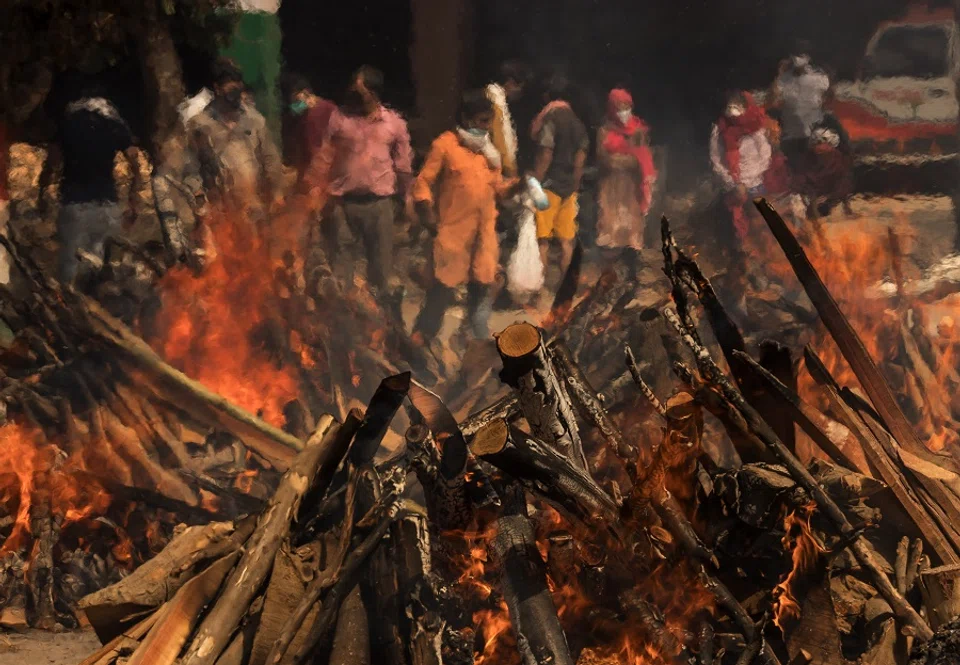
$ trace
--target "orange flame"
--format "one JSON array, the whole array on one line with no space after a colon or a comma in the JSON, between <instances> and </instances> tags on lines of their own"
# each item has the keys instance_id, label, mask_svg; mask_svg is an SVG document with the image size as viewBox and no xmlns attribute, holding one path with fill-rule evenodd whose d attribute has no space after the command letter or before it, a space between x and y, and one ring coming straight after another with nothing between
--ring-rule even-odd
<instances>
[{"instance_id":1,"label":"orange flame","mask_svg":"<svg viewBox=\"0 0 960 665\"><path fill-rule=\"evenodd\" d=\"M783 632L785 621L799 619L802 609L793 594L793 586L797 578L811 570L815 565L819 556L826 551L814 536L809 522L816 509L815 501L807 505L790 512L784 519L785 534L782 541L785 550L791 551L792 565L791 571L787 575L774 589L774 622Z\"/></svg>"},{"instance_id":2,"label":"orange flame","mask_svg":"<svg viewBox=\"0 0 960 665\"><path fill-rule=\"evenodd\" d=\"M40 434L30 426L12 421L0 428L0 468L9 472L0 476L0 505L16 506L16 520L9 535L0 547L0 554L23 550L31 537L31 512L36 496L42 493L42 500L49 502L50 514L64 526L104 513L111 503L111 496L88 472L88 461L84 456L86 452L67 456L54 445L43 441Z\"/></svg>"},{"instance_id":3,"label":"orange flame","mask_svg":"<svg viewBox=\"0 0 960 665\"><path fill-rule=\"evenodd\" d=\"M163 307L158 320L160 334L154 344L164 358L211 390L275 425L283 425L283 407L298 395L298 384L295 372L279 365L269 355L282 352L256 340L263 337L270 324L279 322L279 308L273 282L270 278L271 251L252 224L238 214L215 213L206 221L217 244L216 255L199 276L185 268L176 268L165 275L161 284ZM282 340L286 345L293 341L301 358L307 353L298 339Z\"/></svg>"}]
</instances>

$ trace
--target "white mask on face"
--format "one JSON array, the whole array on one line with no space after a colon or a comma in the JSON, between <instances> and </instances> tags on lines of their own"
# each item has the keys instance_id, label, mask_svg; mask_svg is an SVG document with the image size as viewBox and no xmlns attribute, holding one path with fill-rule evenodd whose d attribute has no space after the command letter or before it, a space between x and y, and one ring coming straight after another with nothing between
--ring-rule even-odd
<instances>
[{"instance_id":1,"label":"white mask on face","mask_svg":"<svg viewBox=\"0 0 960 665\"><path fill-rule=\"evenodd\" d=\"M742 106L736 104L732 104L727 106L726 112L726 116L735 118L739 117L743 114L744 110Z\"/></svg>"},{"instance_id":2,"label":"white mask on face","mask_svg":"<svg viewBox=\"0 0 960 665\"><path fill-rule=\"evenodd\" d=\"M632 109L625 109L617 112L617 116L620 121L622 125L627 125L632 117Z\"/></svg>"}]
</instances>

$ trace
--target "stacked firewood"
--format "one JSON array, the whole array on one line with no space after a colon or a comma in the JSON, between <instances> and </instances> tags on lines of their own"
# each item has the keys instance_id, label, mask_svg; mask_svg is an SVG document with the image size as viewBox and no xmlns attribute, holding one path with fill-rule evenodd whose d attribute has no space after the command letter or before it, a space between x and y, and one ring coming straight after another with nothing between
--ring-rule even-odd
<instances>
[{"instance_id":1,"label":"stacked firewood","mask_svg":"<svg viewBox=\"0 0 960 665\"><path fill-rule=\"evenodd\" d=\"M494 534L482 543L515 638L514 663L619 663L626 654L657 663L906 663L913 645L931 642L921 653L938 653L960 610L955 584L958 552L954 515L960 485L952 460L930 452L918 439L882 377L783 221L761 201L759 206L821 317L858 378L866 396L839 387L809 348L805 365L831 407L825 411L799 398L788 350L764 343L758 360L696 261L678 247L665 222L663 248L672 304L605 347L618 356L626 340L639 350L597 372L594 330L637 294L615 276L603 281L558 326L567 328L554 339L528 323L509 326L495 339L508 395L459 423L437 396L402 373L383 380L363 414L352 410L341 424L326 415L292 462L269 457L271 431L221 402L216 421L286 472L272 497L256 517L186 528L161 555L119 583L85 599L81 605L106 646L83 663L374 663L472 663L491 638L474 633L475 600L464 593L462 562L477 559L464 533ZM170 374L94 304L67 292L70 311L84 311L84 333L142 372L145 380L182 398L200 389ZM742 464L721 464L703 444L706 427L721 428ZM382 439L405 404L410 422L404 448L388 457ZM797 426L821 449L820 459L804 465L794 450ZM656 340L683 386L664 389L651 339ZM710 600L680 614L670 601L693 589ZM591 608L585 613L564 605L563 590L576 587ZM623 373L638 390L617 409L610 398L625 393ZM691 295L701 303L713 337L699 326ZM634 436L640 412L640 428L655 431L653 448ZM619 647L617 626L638 640L626 651Z\"/></svg>"}]
</instances>

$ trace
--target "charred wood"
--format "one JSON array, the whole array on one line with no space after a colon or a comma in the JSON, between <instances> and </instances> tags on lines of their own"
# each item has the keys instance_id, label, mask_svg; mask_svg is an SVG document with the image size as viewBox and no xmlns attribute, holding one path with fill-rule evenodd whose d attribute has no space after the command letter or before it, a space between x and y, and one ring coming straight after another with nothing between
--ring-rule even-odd
<instances>
[{"instance_id":1,"label":"charred wood","mask_svg":"<svg viewBox=\"0 0 960 665\"><path fill-rule=\"evenodd\" d=\"M554 366L561 378L565 380L570 394L584 421L588 422L599 431L614 454L630 466L634 466L638 457L638 451L626 442L617 427L612 423L595 390L562 341L558 341L550 347L550 353Z\"/></svg>"},{"instance_id":2,"label":"charred wood","mask_svg":"<svg viewBox=\"0 0 960 665\"><path fill-rule=\"evenodd\" d=\"M226 580L224 592L202 622L183 660L184 665L212 665L228 645L230 639L250 605L268 577L277 551L289 532L292 519L297 515L300 502L323 466L337 465L340 460L332 458L339 427L330 416L322 418L316 432L284 476L276 493L261 516L257 529L246 545L244 555Z\"/></svg>"},{"instance_id":3,"label":"charred wood","mask_svg":"<svg viewBox=\"0 0 960 665\"><path fill-rule=\"evenodd\" d=\"M666 314L693 352L702 371L712 384L721 392L731 411L738 411L744 419L748 429L743 433L757 439L771 450L799 484L807 491L817 504L819 509L832 521L843 537L852 533L855 529L834 501L816 481L806 468L779 440L769 426L733 387L713 361L708 351L689 335L681 322L669 309ZM863 536L859 534L853 541L851 549L857 559L868 572L878 591L891 606L899 619L917 633L917 637L922 640L930 639L932 632L929 626L895 588L883 570L871 545ZM685 381L696 383L696 379L687 372L681 372L686 374Z\"/></svg>"},{"instance_id":4,"label":"charred wood","mask_svg":"<svg viewBox=\"0 0 960 665\"><path fill-rule=\"evenodd\" d=\"M528 490L540 495L565 514L574 518L589 528L605 530L621 541L625 538L619 526L619 509L611 497L582 469L575 466L552 448L514 428L510 429L504 421L494 421L474 437L471 448L478 457L498 468Z\"/></svg>"},{"instance_id":5,"label":"charred wood","mask_svg":"<svg viewBox=\"0 0 960 665\"><path fill-rule=\"evenodd\" d=\"M572 404L552 365L539 329L529 324L513 324L497 335L497 348L503 362L501 380L519 391L520 399L519 403L520 409L537 438L552 446L582 469L588 468Z\"/></svg>"},{"instance_id":6,"label":"charred wood","mask_svg":"<svg viewBox=\"0 0 960 665\"><path fill-rule=\"evenodd\" d=\"M503 512L497 523L498 528L493 547L500 563L502 592L507 604L522 660L525 665L574 665L546 580L546 568L536 542L534 529L527 512L526 500L523 491L518 486L507 486L502 496Z\"/></svg>"},{"instance_id":7,"label":"charred wood","mask_svg":"<svg viewBox=\"0 0 960 665\"><path fill-rule=\"evenodd\" d=\"M824 284L795 237L779 214L763 199L757 199L755 204L780 244L804 288L847 361L850 365L885 424L898 442L913 454L922 454L926 449L900 408L879 369L869 355L862 341Z\"/></svg>"}]
</instances>

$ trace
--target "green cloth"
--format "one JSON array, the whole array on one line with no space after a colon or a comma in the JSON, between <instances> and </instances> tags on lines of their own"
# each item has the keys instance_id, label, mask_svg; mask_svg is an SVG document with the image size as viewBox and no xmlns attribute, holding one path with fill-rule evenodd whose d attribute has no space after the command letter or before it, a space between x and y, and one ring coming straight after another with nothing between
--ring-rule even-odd
<instances>
[{"instance_id":1,"label":"green cloth","mask_svg":"<svg viewBox=\"0 0 960 665\"><path fill-rule=\"evenodd\" d=\"M245 82L254 93L258 110L264 115L271 134L279 146L281 136L281 102L279 90L279 81L281 70L281 51L282 33L279 18L276 14L261 12L240 12L233 35L221 55L233 60L241 70Z\"/></svg>"}]
</instances>

